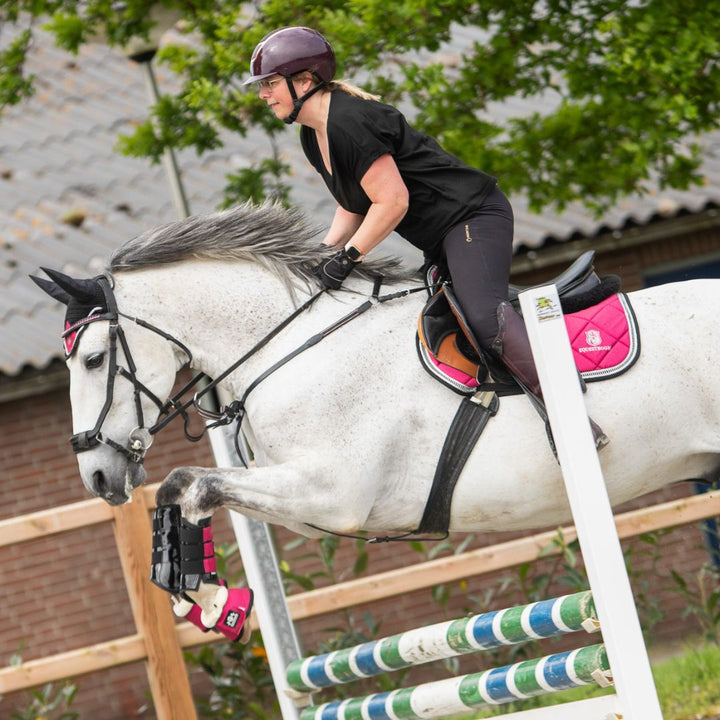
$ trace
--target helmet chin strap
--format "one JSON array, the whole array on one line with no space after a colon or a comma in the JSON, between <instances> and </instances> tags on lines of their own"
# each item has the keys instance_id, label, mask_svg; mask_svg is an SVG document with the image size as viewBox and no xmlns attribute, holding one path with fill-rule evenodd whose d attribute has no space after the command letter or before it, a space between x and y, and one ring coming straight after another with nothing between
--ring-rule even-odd
<instances>
[{"instance_id":1,"label":"helmet chin strap","mask_svg":"<svg viewBox=\"0 0 720 720\"><path fill-rule=\"evenodd\" d=\"M321 80L320 83L311 89L301 97L298 98L290 75L285 77L293 102L293 110L288 117L284 118L283 123L290 124L294 123L305 101L315 93L326 85L327 83Z\"/></svg>"}]
</instances>

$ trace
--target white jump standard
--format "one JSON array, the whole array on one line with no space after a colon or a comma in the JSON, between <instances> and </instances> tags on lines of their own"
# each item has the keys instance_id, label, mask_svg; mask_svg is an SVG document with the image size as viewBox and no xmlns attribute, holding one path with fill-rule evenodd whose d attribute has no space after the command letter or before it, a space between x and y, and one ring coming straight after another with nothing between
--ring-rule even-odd
<instances>
[{"instance_id":1,"label":"white jump standard","mask_svg":"<svg viewBox=\"0 0 720 720\"><path fill-rule=\"evenodd\" d=\"M626 720L662 720L662 715L617 532L599 459L594 444L584 400L556 288L551 285L523 291L519 297L546 405L569 502L594 600L598 614L617 692L614 717ZM612 444L603 451L604 459L610 463L613 450Z\"/></svg>"}]
</instances>

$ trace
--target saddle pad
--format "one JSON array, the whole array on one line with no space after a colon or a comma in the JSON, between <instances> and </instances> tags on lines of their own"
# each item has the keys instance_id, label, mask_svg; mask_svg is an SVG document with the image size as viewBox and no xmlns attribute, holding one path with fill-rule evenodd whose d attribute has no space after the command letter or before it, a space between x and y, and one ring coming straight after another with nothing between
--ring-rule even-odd
<instances>
[{"instance_id":1,"label":"saddle pad","mask_svg":"<svg viewBox=\"0 0 720 720\"><path fill-rule=\"evenodd\" d=\"M576 365L585 380L594 381L614 377L624 372L634 364L639 355L640 346L637 322L627 297L623 292L610 297L598 304L564 317Z\"/></svg>"},{"instance_id":2,"label":"saddle pad","mask_svg":"<svg viewBox=\"0 0 720 720\"><path fill-rule=\"evenodd\" d=\"M584 380L590 382L616 377L630 368L639 357L640 345L638 326L628 298L624 293L618 293L591 307L565 316L566 325L576 365ZM416 336L416 344L421 363L432 376L456 392L464 395L474 393L479 386L477 379L461 369L440 362Z\"/></svg>"}]
</instances>

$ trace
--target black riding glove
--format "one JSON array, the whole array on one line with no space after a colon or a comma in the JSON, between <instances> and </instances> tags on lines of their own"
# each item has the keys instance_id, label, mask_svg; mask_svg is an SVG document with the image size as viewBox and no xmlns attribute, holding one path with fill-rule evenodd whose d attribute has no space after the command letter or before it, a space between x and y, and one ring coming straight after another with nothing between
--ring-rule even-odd
<instances>
[{"instance_id":1,"label":"black riding glove","mask_svg":"<svg viewBox=\"0 0 720 720\"><path fill-rule=\"evenodd\" d=\"M314 268L313 272L318 278L327 288L337 290L359 262L354 262L348 255L344 248L329 258L325 259Z\"/></svg>"}]
</instances>

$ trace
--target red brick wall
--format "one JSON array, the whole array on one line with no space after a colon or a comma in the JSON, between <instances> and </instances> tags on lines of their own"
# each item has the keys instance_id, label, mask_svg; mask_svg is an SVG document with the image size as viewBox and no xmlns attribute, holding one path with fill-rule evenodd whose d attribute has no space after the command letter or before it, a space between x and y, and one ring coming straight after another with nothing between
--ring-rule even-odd
<instances>
[{"instance_id":1,"label":"red brick wall","mask_svg":"<svg viewBox=\"0 0 720 720\"><path fill-rule=\"evenodd\" d=\"M23 658L29 660L135 633L110 525L99 525L4 549L2 563L3 622L0 626L0 643L3 665L21 645ZM67 441L71 431L67 390L0 404L2 502L0 520L88 498ZM361 626L364 611L370 611L384 635L465 613L524 601L522 594L501 598L496 594L502 579L517 574L509 570L478 577L456 585L444 610L431 601L430 590L412 593L369 607L359 607L352 613ZM689 526L664 535L656 552L663 557L660 574L652 572L651 557L640 554L646 547L635 542L634 563L644 573L633 583L636 593L658 598L667 619L652 630L652 642L681 639L697 631L694 622L681 616L686 603L681 595L668 591L670 568L686 571L698 568L707 558L697 526ZM111 720L134 717L154 718L143 662L78 677L79 693L74 706L84 718ZM688 238L620 252L613 257L598 257L598 271L622 274L626 290L642 285L642 267L674 260L689 252L703 254L720 248L720 234L704 233ZM158 481L173 467L185 464L213 464L208 445L186 443L178 423L162 431L146 460L150 483ZM370 547L369 574L417 562L419 555L403 544ZM325 636L325 629L345 622L345 613L300 622L300 634L309 651ZM303 572L322 570L317 560L297 559L313 548L312 542L287 554L294 569ZM353 543L345 541L337 564L347 580L354 555ZM232 538L224 512L215 519L216 534L222 542ZM511 537L507 534L476 536L469 547L495 544ZM7 716L20 698L15 693L0 700L0 716ZM538 275L518 276L517 282L540 282L562 268L549 268ZM649 502L659 502L690 491L686 487L656 493ZM201 676L193 676L196 698L208 692L208 686ZM280 547L296 536L282 529L277 533ZM534 572L549 572L554 561L545 559ZM553 594L567 591L564 585L554 585ZM474 668L487 660L470 660Z\"/></svg>"}]
</instances>

